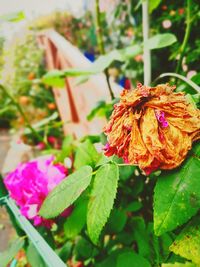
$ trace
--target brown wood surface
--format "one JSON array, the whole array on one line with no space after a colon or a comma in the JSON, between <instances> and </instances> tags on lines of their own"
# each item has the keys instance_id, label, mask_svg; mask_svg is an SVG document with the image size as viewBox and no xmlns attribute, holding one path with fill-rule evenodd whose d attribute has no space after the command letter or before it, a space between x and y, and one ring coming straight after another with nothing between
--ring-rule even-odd
<instances>
[{"instance_id":1,"label":"brown wood surface","mask_svg":"<svg viewBox=\"0 0 200 267\"><path fill-rule=\"evenodd\" d=\"M75 137L79 138L85 135L92 134L99 134L105 124L105 119L96 118L89 123L86 118L90 111L94 108L98 101L103 100L109 101L110 97L107 86L106 79L104 74L99 74L90 78L86 83L77 85L75 78L71 77L65 79L65 88L53 88L55 99L61 119L63 122L63 129L65 134L74 134ZM49 30L40 33L38 36L38 42L43 48L45 50L46 64L48 70L60 69L77 68L85 69L91 66L91 62L85 58L78 48L74 46L59 34L53 30ZM117 84L113 83L111 84L116 96L118 96L121 89Z\"/></svg>"}]
</instances>

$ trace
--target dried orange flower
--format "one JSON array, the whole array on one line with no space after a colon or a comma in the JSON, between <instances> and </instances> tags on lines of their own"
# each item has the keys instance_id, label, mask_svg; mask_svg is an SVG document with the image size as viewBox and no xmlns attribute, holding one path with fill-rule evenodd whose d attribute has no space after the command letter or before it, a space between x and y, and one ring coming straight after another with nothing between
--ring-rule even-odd
<instances>
[{"instance_id":1,"label":"dried orange flower","mask_svg":"<svg viewBox=\"0 0 200 267\"><path fill-rule=\"evenodd\" d=\"M120 102L114 106L114 110L108 123L104 130L105 134L107 135L108 141L104 149L107 156L116 155L123 158L126 163L137 165L148 175L154 170L159 169L174 169L182 163L192 146L192 142L200 138L200 110L195 109L192 104L188 103L183 92L176 93L172 91L176 88L166 84L162 84L152 88L138 84L137 89L127 90L123 90L120 97Z\"/></svg>"}]
</instances>

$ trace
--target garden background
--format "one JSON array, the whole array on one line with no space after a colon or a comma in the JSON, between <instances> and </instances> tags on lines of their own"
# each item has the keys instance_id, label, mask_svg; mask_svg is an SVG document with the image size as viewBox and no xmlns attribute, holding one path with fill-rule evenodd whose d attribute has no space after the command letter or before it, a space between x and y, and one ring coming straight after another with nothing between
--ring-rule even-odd
<instances>
[{"instance_id":1,"label":"garden background","mask_svg":"<svg viewBox=\"0 0 200 267\"><path fill-rule=\"evenodd\" d=\"M200 19L199 2L188 0L183 1L155 0L144 1L126 0L121 1L115 0L78 1L74 3L62 0L51 3L22 3L15 5L3 4L0 19L0 98L1 186L0 190L1 218L0 227L1 241L0 266L53 266L69 266L73 267L90 266L100 267L113 266L121 267L144 266L200 266L199 220L200 198L200 173L199 148L200 116L199 112L200 96L200 81L199 62L200 46L199 33ZM154 96L158 101L153 107L155 114L147 119L142 129L143 118L139 118L140 129L147 154L155 158L150 166L143 158L133 163L130 154L139 148L140 137L130 133L134 127L129 125L129 118L122 115L129 112L135 116L144 115L148 104ZM176 127L173 134L165 136L162 146L170 148L164 156L159 159L154 149L158 144L155 138L150 145L144 131L152 137L154 133L150 126L155 121L158 132ZM164 163L169 158L174 163L166 168ZM135 145L127 151L127 143L130 147L130 138ZM140 97L134 102L134 97L141 93ZM127 111L119 109L127 105ZM160 101L167 95L167 101Z\"/></svg>"}]
</instances>

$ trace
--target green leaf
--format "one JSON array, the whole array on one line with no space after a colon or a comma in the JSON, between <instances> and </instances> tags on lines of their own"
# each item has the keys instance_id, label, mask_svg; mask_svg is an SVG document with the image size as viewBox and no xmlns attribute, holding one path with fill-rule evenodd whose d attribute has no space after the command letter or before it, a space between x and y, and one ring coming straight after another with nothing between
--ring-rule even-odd
<instances>
[{"instance_id":1,"label":"green leaf","mask_svg":"<svg viewBox=\"0 0 200 267\"><path fill-rule=\"evenodd\" d=\"M193 152L196 157L200 157L200 142L199 142L195 144L192 149Z\"/></svg>"},{"instance_id":2,"label":"green leaf","mask_svg":"<svg viewBox=\"0 0 200 267\"><path fill-rule=\"evenodd\" d=\"M135 241L136 241L138 249L138 253L142 256L149 259L151 251L150 244L150 236L148 232L147 231L145 223L143 218L141 217L133 217L131 221L131 227L133 236Z\"/></svg>"},{"instance_id":3,"label":"green leaf","mask_svg":"<svg viewBox=\"0 0 200 267\"><path fill-rule=\"evenodd\" d=\"M78 169L83 166L85 165L89 165L93 167L95 166L98 159L99 159L99 155L93 144L88 140L86 140L86 141L78 146L75 156L74 165L75 168Z\"/></svg>"},{"instance_id":4,"label":"green leaf","mask_svg":"<svg viewBox=\"0 0 200 267\"><path fill-rule=\"evenodd\" d=\"M23 247L24 243L24 238L19 238L15 240L11 245L8 250L5 251L0 253L0 266L2 267L6 267L9 263L15 256L22 247Z\"/></svg>"},{"instance_id":5,"label":"green leaf","mask_svg":"<svg viewBox=\"0 0 200 267\"><path fill-rule=\"evenodd\" d=\"M173 171L167 173L159 177L155 188L154 199L154 230L157 236L161 234L174 229L186 222L197 212L200 207L200 185L199 181L200 167L200 160L196 158L191 157L179 168Z\"/></svg>"},{"instance_id":6,"label":"green leaf","mask_svg":"<svg viewBox=\"0 0 200 267\"><path fill-rule=\"evenodd\" d=\"M74 253L76 254L76 258L79 259L86 259L91 258L98 254L98 251L89 241L82 237L79 237L77 243L76 241L75 249Z\"/></svg>"},{"instance_id":7,"label":"green leaf","mask_svg":"<svg viewBox=\"0 0 200 267\"><path fill-rule=\"evenodd\" d=\"M42 77L42 81L45 85L46 84L50 86L54 86L56 87L63 88L65 86L65 82L64 78L63 71L59 70L53 70L48 72Z\"/></svg>"},{"instance_id":8,"label":"green leaf","mask_svg":"<svg viewBox=\"0 0 200 267\"><path fill-rule=\"evenodd\" d=\"M137 254L134 252L126 252L118 256L117 261L117 263L116 267L136 267L140 266L145 267L149 267L151 266L149 262L143 257L138 254Z\"/></svg>"},{"instance_id":9,"label":"green leaf","mask_svg":"<svg viewBox=\"0 0 200 267\"><path fill-rule=\"evenodd\" d=\"M177 40L176 36L173 34L169 33L166 33L162 34L158 34L148 39L144 44L147 48L152 50L154 49L158 49L169 46L176 42Z\"/></svg>"},{"instance_id":10,"label":"green leaf","mask_svg":"<svg viewBox=\"0 0 200 267\"><path fill-rule=\"evenodd\" d=\"M23 11L18 11L20 12L16 12L0 16L0 23L5 22L17 22L22 20L25 19L25 16Z\"/></svg>"},{"instance_id":11,"label":"green leaf","mask_svg":"<svg viewBox=\"0 0 200 267\"><path fill-rule=\"evenodd\" d=\"M73 244L71 241L67 241L62 247L56 250L56 252L63 261L66 262L71 256L71 255Z\"/></svg>"},{"instance_id":12,"label":"green leaf","mask_svg":"<svg viewBox=\"0 0 200 267\"><path fill-rule=\"evenodd\" d=\"M193 82L199 85L200 85L200 73L199 73L195 75L190 79L193 81Z\"/></svg>"},{"instance_id":13,"label":"green leaf","mask_svg":"<svg viewBox=\"0 0 200 267\"><path fill-rule=\"evenodd\" d=\"M99 101L96 106L96 107L91 110L91 111L87 116L87 120L90 121L96 117L98 116L99 117L107 117L107 114L111 112L113 108L113 106L110 102L108 105L105 101Z\"/></svg>"},{"instance_id":14,"label":"green leaf","mask_svg":"<svg viewBox=\"0 0 200 267\"><path fill-rule=\"evenodd\" d=\"M113 158L113 156L109 157L107 157L103 154L101 154L99 159L96 165L96 167L98 167L107 163L111 162Z\"/></svg>"},{"instance_id":15,"label":"green leaf","mask_svg":"<svg viewBox=\"0 0 200 267\"><path fill-rule=\"evenodd\" d=\"M149 0L149 13L153 13L151 12L156 9L159 5L161 2L161 0Z\"/></svg>"},{"instance_id":16,"label":"green leaf","mask_svg":"<svg viewBox=\"0 0 200 267\"><path fill-rule=\"evenodd\" d=\"M124 228L126 224L127 220L127 216L125 212L121 210L117 209L114 209L111 213L106 227L109 233L117 233L121 232Z\"/></svg>"},{"instance_id":17,"label":"green leaf","mask_svg":"<svg viewBox=\"0 0 200 267\"><path fill-rule=\"evenodd\" d=\"M70 175L65 179L57 186L52 190L43 203L43 204L39 212L40 215L45 218L52 218L57 216L73 203L89 185L91 181L92 175L92 168L89 166L84 166L79 169L79 170L75 172Z\"/></svg>"},{"instance_id":18,"label":"green leaf","mask_svg":"<svg viewBox=\"0 0 200 267\"><path fill-rule=\"evenodd\" d=\"M33 244L31 243L30 243L27 249L26 254L28 261L31 266L32 267L45 267L46 265L36 249L35 248Z\"/></svg>"},{"instance_id":19,"label":"green leaf","mask_svg":"<svg viewBox=\"0 0 200 267\"><path fill-rule=\"evenodd\" d=\"M118 61L123 62L131 58L132 58L138 54L142 53L142 47L138 45L133 45L123 49L115 50L113 50L105 55L101 55L88 69L68 69L63 71L59 70L54 70L50 71L43 76L42 78L42 82L48 85L58 87L63 87L65 83L64 78L65 77L73 77L86 76L88 79L88 76L103 72L103 71L111 65L114 61Z\"/></svg>"},{"instance_id":20,"label":"green leaf","mask_svg":"<svg viewBox=\"0 0 200 267\"><path fill-rule=\"evenodd\" d=\"M163 262L162 267L197 267L196 264L195 264L188 262L182 263L176 262L174 263L164 263Z\"/></svg>"},{"instance_id":21,"label":"green leaf","mask_svg":"<svg viewBox=\"0 0 200 267\"><path fill-rule=\"evenodd\" d=\"M182 231L171 246L170 245L170 250L176 254L177 254L189 260L190 260L198 266L200 265L200 217L195 217Z\"/></svg>"},{"instance_id":22,"label":"green leaf","mask_svg":"<svg viewBox=\"0 0 200 267\"><path fill-rule=\"evenodd\" d=\"M69 157L73 150L73 143L74 139L72 135L67 135L64 139L63 141L62 148L60 152L57 156L56 158L56 162L63 162L66 157Z\"/></svg>"},{"instance_id":23,"label":"green leaf","mask_svg":"<svg viewBox=\"0 0 200 267\"><path fill-rule=\"evenodd\" d=\"M113 163L109 163L100 167L97 172L95 177L93 186L89 203L88 208L87 219L87 223L88 233L91 239L94 243L98 243L98 239L103 227L106 223L109 216L114 203L114 200L116 195L119 176L119 170L117 165Z\"/></svg>"},{"instance_id":24,"label":"green leaf","mask_svg":"<svg viewBox=\"0 0 200 267\"><path fill-rule=\"evenodd\" d=\"M80 233L86 222L86 216L88 200L79 199L81 200L75 206L71 215L69 216L64 224L64 228L65 236L70 239L75 237Z\"/></svg>"},{"instance_id":25,"label":"green leaf","mask_svg":"<svg viewBox=\"0 0 200 267\"><path fill-rule=\"evenodd\" d=\"M125 166L121 166L119 170L120 180L125 181L128 179L132 176L133 176L134 172L136 168L136 166L132 166L129 165Z\"/></svg>"},{"instance_id":26,"label":"green leaf","mask_svg":"<svg viewBox=\"0 0 200 267\"><path fill-rule=\"evenodd\" d=\"M131 203L126 207L126 210L125 208L126 212L135 212L141 209L142 207L142 203L138 201L135 201Z\"/></svg>"},{"instance_id":27,"label":"green leaf","mask_svg":"<svg viewBox=\"0 0 200 267\"><path fill-rule=\"evenodd\" d=\"M0 198L5 196L9 194L8 193L6 189L5 185L3 181L3 178L0 173Z\"/></svg>"},{"instance_id":28,"label":"green leaf","mask_svg":"<svg viewBox=\"0 0 200 267\"><path fill-rule=\"evenodd\" d=\"M116 267L117 261L118 256L125 252L130 251L130 249L126 248L125 247L122 251L122 249L118 249L113 251L102 261L96 264L95 263L95 267L114 267L114 266Z\"/></svg>"}]
</instances>

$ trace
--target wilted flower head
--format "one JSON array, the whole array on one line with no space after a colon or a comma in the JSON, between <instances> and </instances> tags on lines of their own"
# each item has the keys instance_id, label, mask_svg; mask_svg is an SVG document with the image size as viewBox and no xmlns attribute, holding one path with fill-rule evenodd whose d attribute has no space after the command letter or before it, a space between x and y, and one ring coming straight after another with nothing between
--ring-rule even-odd
<instances>
[{"instance_id":1,"label":"wilted flower head","mask_svg":"<svg viewBox=\"0 0 200 267\"><path fill-rule=\"evenodd\" d=\"M8 190L10 195L16 202L16 203L20 208L21 213L26 217L33 220L34 225L44 225L48 227L52 226L53 220L47 220L39 216L38 212L44 200L50 191L57 185L66 177L67 173L67 169L63 166L59 164L53 164L54 156L44 156L31 161L26 163L21 164L12 172L7 175L4 180L5 185Z\"/></svg>"},{"instance_id":2,"label":"wilted flower head","mask_svg":"<svg viewBox=\"0 0 200 267\"><path fill-rule=\"evenodd\" d=\"M137 165L148 175L154 170L159 169L172 169L180 165L185 158L187 153L191 148L192 142L200 138L200 111L194 108L192 104L188 103L185 97L184 93L176 93L172 91L176 88L171 87L167 84L162 84L152 88L138 84L137 89L123 90L120 98L120 102L114 106L114 110L108 123L104 131L107 136L108 142L104 149L107 156L115 154L123 159L130 164Z\"/></svg>"}]
</instances>

